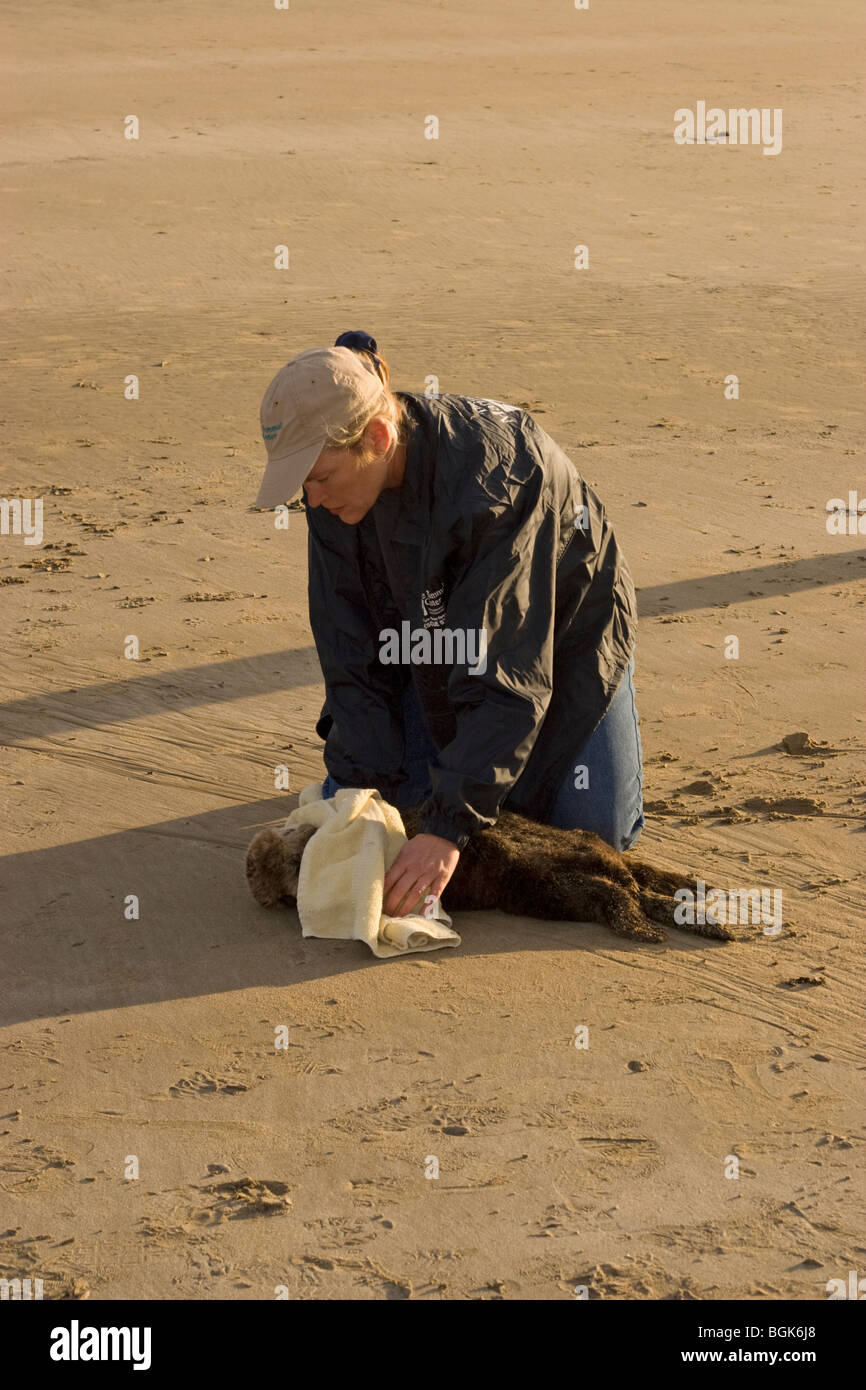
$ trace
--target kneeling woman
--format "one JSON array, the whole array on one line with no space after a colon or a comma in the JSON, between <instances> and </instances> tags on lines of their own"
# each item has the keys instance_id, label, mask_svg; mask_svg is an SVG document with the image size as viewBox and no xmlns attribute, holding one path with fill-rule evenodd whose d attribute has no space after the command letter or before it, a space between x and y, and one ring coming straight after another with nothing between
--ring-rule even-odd
<instances>
[{"instance_id":1,"label":"kneeling woman","mask_svg":"<svg viewBox=\"0 0 866 1390\"><path fill-rule=\"evenodd\" d=\"M326 798L342 787L373 787L398 808L422 804L421 831L408 842L386 875L384 910L397 916L424 894L442 895L471 833L494 823L502 806L559 827L593 830L619 851L635 845L643 825L641 745L632 685L637 603L630 574L599 499L564 452L525 410L493 400L388 390L389 371L368 334L343 333L333 348L304 351L280 370L261 401L261 424L269 459L256 505L269 508L288 501L303 484L309 532L309 613L327 694L316 729L325 742Z\"/></svg>"}]
</instances>

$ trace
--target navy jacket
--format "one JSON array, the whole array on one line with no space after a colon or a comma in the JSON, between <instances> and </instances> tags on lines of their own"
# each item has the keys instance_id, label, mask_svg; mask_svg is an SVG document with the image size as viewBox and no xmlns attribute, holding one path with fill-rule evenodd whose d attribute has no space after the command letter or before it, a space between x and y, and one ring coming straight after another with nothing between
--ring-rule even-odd
<instances>
[{"instance_id":1,"label":"navy jacket","mask_svg":"<svg viewBox=\"0 0 866 1390\"><path fill-rule=\"evenodd\" d=\"M342 785L377 788L386 800L399 802L404 745L400 698L412 678L440 766L431 770L432 794L423 809L421 829L463 847L472 833L495 822L502 804L544 821L567 772L607 709L633 652L637 615L634 585L600 500L565 453L526 411L503 403L449 394L398 392L413 423L402 486L384 493L355 527L304 500L309 526L309 611L327 694L316 732L325 740L324 760L329 773ZM422 664L389 664L382 654L411 656L412 645ZM486 662L478 659L480 630L486 630ZM462 652L461 643L471 630L477 644Z\"/></svg>"}]
</instances>

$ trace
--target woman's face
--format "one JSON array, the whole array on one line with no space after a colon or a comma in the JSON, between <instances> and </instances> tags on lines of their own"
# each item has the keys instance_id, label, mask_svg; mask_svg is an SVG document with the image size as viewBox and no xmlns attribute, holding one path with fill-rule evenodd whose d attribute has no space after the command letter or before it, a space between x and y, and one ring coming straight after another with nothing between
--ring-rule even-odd
<instances>
[{"instance_id":1,"label":"woman's face","mask_svg":"<svg viewBox=\"0 0 866 1390\"><path fill-rule=\"evenodd\" d=\"M310 507L323 506L348 524L354 524L361 520L378 498L384 482L384 469L381 459L364 468L359 467L356 452L324 448L320 454L313 469L305 481L304 487Z\"/></svg>"},{"instance_id":2,"label":"woman's face","mask_svg":"<svg viewBox=\"0 0 866 1390\"><path fill-rule=\"evenodd\" d=\"M376 420L369 425L365 442L378 451L378 457L371 463L359 465L358 452L324 448L303 485L310 507L324 506L346 524L353 525L362 520L385 488L399 485L405 453L405 445L395 451L391 446L391 436L384 422Z\"/></svg>"}]
</instances>

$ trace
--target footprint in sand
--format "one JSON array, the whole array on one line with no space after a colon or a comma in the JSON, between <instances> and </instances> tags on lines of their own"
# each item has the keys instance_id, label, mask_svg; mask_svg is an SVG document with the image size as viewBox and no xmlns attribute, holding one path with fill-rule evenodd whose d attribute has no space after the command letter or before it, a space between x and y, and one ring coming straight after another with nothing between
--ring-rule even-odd
<instances>
[{"instance_id":1,"label":"footprint in sand","mask_svg":"<svg viewBox=\"0 0 866 1390\"><path fill-rule=\"evenodd\" d=\"M204 1072L197 1072L191 1077L182 1079L169 1088L169 1094L174 1097L197 1096L207 1094L217 1094L232 1095L249 1090L249 1086L239 1081L217 1076Z\"/></svg>"},{"instance_id":2,"label":"footprint in sand","mask_svg":"<svg viewBox=\"0 0 866 1390\"><path fill-rule=\"evenodd\" d=\"M192 1218L198 1225L215 1225L227 1220L251 1219L284 1215L293 1211L293 1202L288 1195L289 1185L283 1181L243 1179L218 1182L199 1189L210 1203L204 1208L192 1213Z\"/></svg>"}]
</instances>

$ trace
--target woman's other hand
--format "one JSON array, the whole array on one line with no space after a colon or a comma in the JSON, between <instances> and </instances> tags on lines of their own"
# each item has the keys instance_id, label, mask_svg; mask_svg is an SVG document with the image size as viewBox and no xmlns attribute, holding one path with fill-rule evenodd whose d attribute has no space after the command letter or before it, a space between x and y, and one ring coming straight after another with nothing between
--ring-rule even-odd
<instances>
[{"instance_id":1,"label":"woman's other hand","mask_svg":"<svg viewBox=\"0 0 866 1390\"><path fill-rule=\"evenodd\" d=\"M408 840L385 876L383 887L383 912L390 916L406 916L421 898L440 897L454 872L461 852L451 841L433 835L421 833Z\"/></svg>"}]
</instances>

